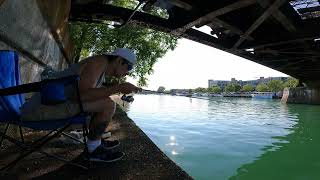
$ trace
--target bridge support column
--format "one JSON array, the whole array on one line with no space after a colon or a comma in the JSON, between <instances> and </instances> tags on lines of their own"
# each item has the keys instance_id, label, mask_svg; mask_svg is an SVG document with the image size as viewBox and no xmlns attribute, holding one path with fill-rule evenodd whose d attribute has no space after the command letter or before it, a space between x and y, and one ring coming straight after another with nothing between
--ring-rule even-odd
<instances>
[{"instance_id":1,"label":"bridge support column","mask_svg":"<svg viewBox=\"0 0 320 180\"><path fill-rule=\"evenodd\" d=\"M320 88L312 88L302 87L299 87L295 88L285 88L283 92L283 96L281 101L285 103L302 104L316 104L320 105Z\"/></svg>"}]
</instances>

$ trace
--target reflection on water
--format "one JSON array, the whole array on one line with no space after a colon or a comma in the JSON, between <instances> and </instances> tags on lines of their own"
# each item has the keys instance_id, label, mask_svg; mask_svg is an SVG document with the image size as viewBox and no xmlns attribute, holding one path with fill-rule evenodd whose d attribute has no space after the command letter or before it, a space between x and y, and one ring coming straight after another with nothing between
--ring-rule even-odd
<instances>
[{"instance_id":1,"label":"reflection on water","mask_svg":"<svg viewBox=\"0 0 320 180\"><path fill-rule=\"evenodd\" d=\"M320 107L304 105L283 105L279 101L223 98L213 98L209 100L193 99L182 97L147 95L137 95L134 102L129 106L129 115L156 144L161 149L172 159L196 179L313 179L319 179L320 157L319 153L320 139Z\"/></svg>"},{"instance_id":2,"label":"reflection on water","mask_svg":"<svg viewBox=\"0 0 320 180\"><path fill-rule=\"evenodd\" d=\"M289 105L288 107L290 115L295 115L299 121L290 129L291 133L285 136L275 136L271 138L278 140L277 142L263 148L263 153L252 162L243 165L237 169L237 174L230 179L243 179L247 180L260 179L299 179L303 180L320 179L320 135L320 112L318 106L294 105Z\"/></svg>"}]
</instances>

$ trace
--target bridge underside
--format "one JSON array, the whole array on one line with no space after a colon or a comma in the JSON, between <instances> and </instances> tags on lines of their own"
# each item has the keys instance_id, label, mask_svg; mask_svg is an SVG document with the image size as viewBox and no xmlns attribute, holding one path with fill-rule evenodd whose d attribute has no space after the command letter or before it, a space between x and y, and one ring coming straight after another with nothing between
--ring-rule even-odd
<instances>
[{"instance_id":1,"label":"bridge underside","mask_svg":"<svg viewBox=\"0 0 320 180\"><path fill-rule=\"evenodd\" d=\"M161 0L169 15L167 19L148 14L148 6L162 6L154 0L149 0L148 3L142 3L143 10L139 10L133 15L128 24L136 24L169 33L179 37L183 37L245 58L295 77L311 86L320 86L320 9L319 0L295 0L291 1L281 0L210 0L203 0L199 1L189 0ZM73 1L70 17L70 21L99 22L103 23L106 19L122 23L127 21L134 11L126 8L113 6L107 3L108 1L82 0L81 4ZM195 29L203 26L209 26L212 30L210 35ZM84 4L83 1L89 2Z\"/></svg>"}]
</instances>

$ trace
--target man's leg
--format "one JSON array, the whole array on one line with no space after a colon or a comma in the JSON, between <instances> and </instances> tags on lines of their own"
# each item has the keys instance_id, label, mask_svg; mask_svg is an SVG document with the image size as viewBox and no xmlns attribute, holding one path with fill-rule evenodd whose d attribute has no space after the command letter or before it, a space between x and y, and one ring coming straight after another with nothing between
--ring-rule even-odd
<instances>
[{"instance_id":1,"label":"man's leg","mask_svg":"<svg viewBox=\"0 0 320 180\"><path fill-rule=\"evenodd\" d=\"M89 138L92 140L96 140L100 139L106 128L112 119L113 115L114 115L116 106L115 107L115 102L113 101L109 98L105 98L100 100L87 102L84 103L84 111L88 112L92 112L96 113L93 119L91 120L89 128Z\"/></svg>"},{"instance_id":2,"label":"man's leg","mask_svg":"<svg viewBox=\"0 0 320 180\"><path fill-rule=\"evenodd\" d=\"M96 113L96 114L90 122L88 140L88 148L89 152L91 152L95 150L101 143L101 137L112 118L114 114L115 110L115 103L109 98L104 98L95 101L91 101L83 102L84 109L85 110L83 111Z\"/></svg>"},{"instance_id":3,"label":"man's leg","mask_svg":"<svg viewBox=\"0 0 320 180\"><path fill-rule=\"evenodd\" d=\"M115 112L115 103L110 98L102 97L101 98L97 97L93 90L86 93L88 99L82 101L83 105L84 111L93 113L97 114L92 119L90 123L89 130L87 145L89 153L89 160L95 162L113 162L119 160L124 156L124 152L112 152L108 150L111 149L119 145L119 141L115 140L116 141L107 141L101 140L102 135L112 118Z\"/></svg>"}]
</instances>

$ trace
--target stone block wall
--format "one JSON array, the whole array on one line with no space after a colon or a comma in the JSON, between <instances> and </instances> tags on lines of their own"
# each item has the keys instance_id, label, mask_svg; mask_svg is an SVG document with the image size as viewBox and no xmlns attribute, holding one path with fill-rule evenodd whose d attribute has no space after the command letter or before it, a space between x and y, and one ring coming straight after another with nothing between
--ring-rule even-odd
<instances>
[{"instance_id":1,"label":"stone block wall","mask_svg":"<svg viewBox=\"0 0 320 180\"><path fill-rule=\"evenodd\" d=\"M301 104L320 104L320 88L312 88L302 87L298 87L296 88L285 88L284 92L283 93L282 102L288 103Z\"/></svg>"},{"instance_id":2,"label":"stone block wall","mask_svg":"<svg viewBox=\"0 0 320 180\"><path fill-rule=\"evenodd\" d=\"M71 0L1 0L0 5L0 20L1 24L0 29L0 50L16 50L19 54L20 60L21 76L24 84L25 83L39 80L40 74L45 66L50 66L56 70L60 70L66 68L72 58L72 45L69 36L67 26L71 3Z\"/></svg>"}]
</instances>

